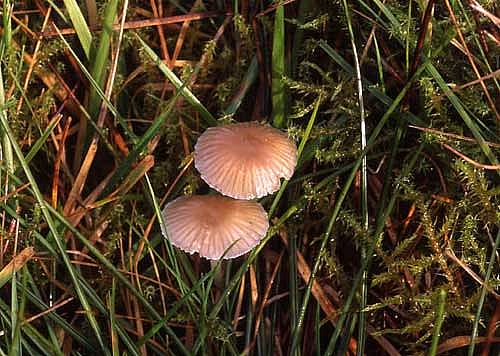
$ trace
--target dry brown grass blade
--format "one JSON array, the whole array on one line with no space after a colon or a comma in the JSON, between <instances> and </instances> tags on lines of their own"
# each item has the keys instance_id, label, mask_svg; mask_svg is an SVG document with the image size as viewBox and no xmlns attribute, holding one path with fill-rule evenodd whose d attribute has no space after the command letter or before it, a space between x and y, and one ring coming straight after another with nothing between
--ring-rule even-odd
<instances>
[{"instance_id":1,"label":"dry brown grass blade","mask_svg":"<svg viewBox=\"0 0 500 356\"><path fill-rule=\"evenodd\" d=\"M427 36L431 36L432 32L427 30L432 24L431 20L434 9L435 0L428 0L422 21L422 23L420 28L420 32L416 47L415 48L413 59L409 76L410 78L414 74L420 62L421 55L425 41Z\"/></svg>"},{"instance_id":2,"label":"dry brown grass blade","mask_svg":"<svg viewBox=\"0 0 500 356\"><path fill-rule=\"evenodd\" d=\"M487 331L487 340L485 343L481 352L481 356L488 356L489 354L492 341L494 339L496 331L498 327L498 324L500 320L500 302L498 301L497 300L495 310L488 324Z\"/></svg>"},{"instance_id":3,"label":"dry brown grass blade","mask_svg":"<svg viewBox=\"0 0 500 356\"><path fill-rule=\"evenodd\" d=\"M328 297L319 283L314 279L311 292L319 304L324 313L325 313L328 320L335 321L337 318L338 311L330 301ZM300 275L305 283L308 283L311 275L311 270L300 251L297 249L297 268ZM352 337L349 342L349 350L355 354L356 354L357 341ZM280 236L285 246L288 248L287 234L283 231L280 231Z\"/></svg>"},{"instance_id":4,"label":"dry brown grass blade","mask_svg":"<svg viewBox=\"0 0 500 356\"><path fill-rule=\"evenodd\" d=\"M478 84L485 80L494 78L499 77L500 77L500 69L497 70L484 76L480 78L469 82L451 89L454 91L459 91L470 86Z\"/></svg>"},{"instance_id":5,"label":"dry brown grass blade","mask_svg":"<svg viewBox=\"0 0 500 356\"><path fill-rule=\"evenodd\" d=\"M171 62L175 62L177 59L183 46L184 41L191 21L193 20L191 19L185 19L183 22L181 29L178 35L176 43L173 54L171 60ZM194 14L195 9L199 7L201 3L201 0L196 0L191 9L188 15L190 15ZM172 65L170 63L169 68L172 69Z\"/></svg>"},{"instance_id":6,"label":"dry brown grass blade","mask_svg":"<svg viewBox=\"0 0 500 356\"><path fill-rule=\"evenodd\" d=\"M27 92L28 86L30 82L36 63L38 54L41 47L43 37L39 37L36 42L32 57L32 61L29 65L25 78L23 86L23 92ZM44 31L48 23L49 19L51 15L52 7L50 7L44 17L44 20L42 26L42 31ZM19 114L22 106L24 97L20 96L16 109L16 113Z\"/></svg>"},{"instance_id":7,"label":"dry brown grass blade","mask_svg":"<svg viewBox=\"0 0 500 356\"><path fill-rule=\"evenodd\" d=\"M62 134L57 153L54 165L53 181L52 188L52 205L55 209L57 206L59 185L59 174L61 162L65 153L65 145L69 130L71 122L71 117L67 118Z\"/></svg>"},{"instance_id":8,"label":"dry brown grass blade","mask_svg":"<svg viewBox=\"0 0 500 356\"><path fill-rule=\"evenodd\" d=\"M31 246L24 249L11 260L0 272L0 288L12 278L12 274L18 271L34 256L35 252L34 248Z\"/></svg>"},{"instance_id":9,"label":"dry brown grass blade","mask_svg":"<svg viewBox=\"0 0 500 356\"><path fill-rule=\"evenodd\" d=\"M195 21L214 17L223 16L229 16L233 14L229 13L225 13L217 11L208 11L208 12L185 14L187 15L179 15L167 17L143 20L129 21L125 23L123 28L124 30L131 29L137 29L156 26L173 24L180 23L187 21ZM64 29L59 29L59 33L63 35L75 35L76 33L73 28L66 28ZM59 35L57 31L46 31L40 34L41 36L46 37L54 37ZM117 25L112 25L113 30L119 30L121 26Z\"/></svg>"},{"instance_id":10,"label":"dry brown grass blade","mask_svg":"<svg viewBox=\"0 0 500 356\"><path fill-rule=\"evenodd\" d=\"M48 314L60 308L66 304L74 300L74 297L70 297L68 298L63 300L59 302L57 302L52 306L39 313L28 318L22 321L23 325L28 324L38 319L43 316Z\"/></svg>"},{"instance_id":11,"label":"dry brown grass blade","mask_svg":"<svg viewBox=\"0 0 500 356\"><path fill-rule=\"evenodd\" d=\"M476 0L470 0L470 6L475 10L491 20L494 24L500 28L500 18L496 16L482 7Z\"/></svg>"},{"instance_id":12,"label":"dry brown grass blade","mask_svg":"<svg viewBox=\"0 0 500 356\"><path fill-rule=\"evenodd\" d=\"M157 25L157 31L159 36L160 44L161 52L162 50L163 59L167 61L168 62L170 62L170 56L168 50L167 44L164 33L163 26L164 25ZM162 17L162 12L161 14L156 4L156 0L150 0L151 7L155 18L159 18Z\"/></svg>"},{"instance_id":13,"label":"dry brown grass blade","mask_svg":"<svg viewBox=\"0 0 500 356\"><path fill-rule=\"evenodd\" d=\"M240 319L242 305L244 296L246 275L244 274L241 279L240 284L237 303L236 306L233 319L233 330L236 331L238 323Z\"/></svg>"},{"instance_id":14,"label":"dry brown grass blade","mask_svg":"<svg viewBox=\"0 0 500 356\"><path fill-rule=\"evenodd\" d=\"M460 25L457 20L453 9L449 1L450 0L445 0L446 6L450 15L450 17L460 40L464 50L467 58L474 72L478 79L483 78L478 69L474 59L470 51L464 36L463 35ZM480 80L480 84L487 99L490 108L495 115L496 119L500 121L500 115L496 108L495 102L493 100L490 93L483 80Z\"/></svg>"},{"instance_id":15,"label":"dry brown grass blade","mask_svg":"<svg viewBox=\"0 0 500 356\"><path fill-rule=\"evenodd\" d=\"M250 284L250 298L252 309L254 312L256 307L257 301L259 297L259 293L257 283L257 279L256 275L255 270L251 264L250 267L248 271Z\"/></svg>"},{"instance_id":16,"label":"dry brown grass blade","mask_svg":"<svg viewBox=\"0 0 500 356\"><path fill-rule=\"evenodd\" d=\"M124 180L124 182L119 186L117 190L104 199L104 202L108 203L123 196L127 194L129 190L133 188L137 183L154 165L154 156L149 155L139 162ZM101 237L104 232L107 228L109 224L107 217L113 208L111 206L106 212L102 214L103 217L98 225L90 236L89 241L93 244L99 241L102 242ZM86 211L88 211L88 205L86 205L87 209L77 216L83 217ZM84 248L81 253L88 254L88 248Z\"/></svg>"},{"instance_id":17,"label":"dry brown grass blade","mask_svg":"<svg viewBox=\"0 0 500 356\"><path fill-rule=\"evenodd\" d=\"M80 202L80 204L71 215L67 217L69 223L74 226L78 225L82 218L91 210L98 206L101 206L101 204L94 204L102 192L109 182L109 181L115 172L115 169L106 176L92 192L88 195L86 199Z\"/></svg>"},{"instance_id":18,"label":"dry brown grass blade","mask_svg":"<svg viewBox=\"0 0 500 356\"><path fill-rule=\"evenodd\" d=\"M258 333L260 327L264 309L267 303L272 286L280 266L281 262L284 252L282 251L277 260L274 268L263 295L260 304L255 321L254 326L255 324L252 340L243 352L243 355L249 355L255 344L257 339Z\"/></svg>"},{"instance_id":19,"label":"dry brown grass blade","mask_svg":"<svg viewBox=\"0 0 500 356\"><path fill-rule=\"evenodd\" d=\"M434 134L452 138L466 141L476 143L477 141L473 138L461 135L450 133L449 133L434 129L411 125L408 125L408 127L416 129L425 132L433 133ZM500 148L500 144L486 141L485 143L490 146L493 147ZM500 71L499 69L499 73L500 75Z\"/></svg>"},{"instance_id":20,"label":"dry brown grass blade","mask_svg":"<svg viewBox=\"0 0 500 356\"><path fill-rule=\"evenodd\" d=\"M144 336L144 328L142 319L141 314L141 309L138 301L136 297L132 297L132 303L134 310L136 329L136 335L140 338ZM140 352L142 356L147 356L147 351L146 346L144 343L140 348Z\"/></svg>"},{"instance_id":21,"label":"dry brown grass blade","mask_svg":"<svg viewBox=\"0 0 500 356\"><path fill-rule=\"evenodd\" d=\"M136 253L134 255L134 265L138 270L138 265L143 252L146 241L148 241L149 235L153 227L157 217L153 215L150 220L146 228L142 238L139 243ZM170 195L172 191L178 182L191 166L193 162L193 158L192 156L171 184L164 196L162 198L159 205L162 206L166 201Z\"/></svg>"},{"instance_id":22,"label":"dry brown grass blade","mask_svg":"<svg viewBox=\"0 0 500 356\"><path fill-rule=\"evenodd\" d=\"M471 338L468 334L463 336L458 336L448 339L442 343L438 347L437 354L440 354L454 350L465 347L469 345L471 341ZM485 337L475 337L475 343L477 344L485 342L489 339ZM500 337L496 337L489 340L493 343L500 343Z\"/></svg>"},{"instance_id":23,"label":"dry brown grass blade","mask_svg":"<svg viewBox=\"0 0 500 356\"><path fill-rule=\"evenodd\" d=\"M311 293L316 299L324 313L327 315L327 319L334 321L338 318L338 310L330 301L327 295L319 283L314 279ZM297 269L302 278L305 283L309 281L311 273L310 267L309 267L302 254L297 249ZM372 336L375 340L387 353L388 355L395 356L400 356L400 354L392 344L385 338L381 336ZM355 339L351 338L349 342L349 350L354 354L356 354L357 343ZM286 238L286 234L280 232L280 236L285 246L288 248L288 242ZM374 327L367 323L367 331L371 334L376 331Z\"/></svg>"},{"instance_id":24,"label":"dry brown grass blade","mask_svg":"<svg viewBox=\"0 0 500 356\"><path fill-rule=\"evenodd\" d=\"M70 192L67 200L64 206L64 215L69 216L75 207L77 199L81 199L81 193L83 189L98 149L99 137L97 133L95 133L92 138L89 148ZM126 8L124 8L124 13L119 28L120 31L116 47L116 51L113 56L111 68L109 72L104 95L107 100L110 100L113 87L116 75L118 61L120 53L120 48L122 40L124 21L125 23ZM104 100L101 105L96 125L98 128L102 128L106 118L108 107Z\"/></svg>"},{"instance_id":25,"label":"dry brown grass blade","mask_svg":"<svg viewBox=\"0 0 500 356\"><path fill-rule=\"evenodd\" d=\"M445 253L450 259L461 267L471 277L488 291L494 297L499 301L500 301L500 294L496 293L494 289L482 280L469 266L458 258L450 247L446 247Z\"/></svg>"},{"instance_id":26,"label":"dry brown grass blade","mask_svg":"<svg viewBox=\"0 0 500 356\"><path fill-rule=\"evenodd\" d=\"M482 169L491 170L498 170L500 169L500 165L487 165L477 162L466 156L457 150L456 150L450 146L444 143L441 143L442 146L458 156L467 162L478 168Z\"/></svg>"},{"instance_id":27,"label":"dry brown grass blade","mask_svg":"<svg viewBox=\"0 0 500 356\"><path fill-rule=\"evenodd\" d=\"M114 192L110 194L109 198L112 198L116 196L121 196L125 194L136 185L139 180L143 178L146 173L154 166L154 155L147 155L136 165L124 180L123 182Z\"/></svg>"}]
</instances>

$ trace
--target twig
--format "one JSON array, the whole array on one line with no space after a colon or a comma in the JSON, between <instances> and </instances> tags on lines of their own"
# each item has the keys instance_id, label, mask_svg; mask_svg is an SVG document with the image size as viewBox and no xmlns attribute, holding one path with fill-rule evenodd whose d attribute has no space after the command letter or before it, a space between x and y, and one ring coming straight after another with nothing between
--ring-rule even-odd
<instances>
[{"instance_id":1,"label":"twig","mask_svg":"<svg viewBox=\"0 0 500 356\"><path fill-rule=\"evenodd\" d=\"M428 128L412 125L408 125L408 127L416 129L422 131L431 133L442 136L449 137L466 141L471 142L475 142L477 141L473 138L456 134L450 133L445 132L434 129ZM486 144L492 147L495 147L500 148L500 144L491 142L485 141Z\"/></svg>"},{"instance_id":2,"label":"twig","mask_svg":"<svg viewBox=\"0 0 500 356\"><path fill-rule=\"evenodd\" d=\"M461 158L476 167L488 170L498 170L500 169L500 165L487 165L477 162L461 153L450 146L444 143L440 143L441 145Z\"/></svg>"},{"instance_id":3,"label":"twig","mask_svg":"<svg viewBox=\"0 0 500 356\"><path fill-rule=\"evenodd\" d=\"M165 25L179 23L187 21L194 21L213 17L224 16L231 16L233 13L216 11L209 11L209 12L181 15L158 18L143 20L139 20L126 22L123 26L123 30ZM56 31L47 31L40 33L41 36L46 37L54 37L60 35L73 35L77 32L72 28L59 29L59 33ZM112 29L116 31L120 30L121 26L120 24L113 24ZM95 30L102 30L102 28L100 27Z\"/></svg>"}]
</instances>

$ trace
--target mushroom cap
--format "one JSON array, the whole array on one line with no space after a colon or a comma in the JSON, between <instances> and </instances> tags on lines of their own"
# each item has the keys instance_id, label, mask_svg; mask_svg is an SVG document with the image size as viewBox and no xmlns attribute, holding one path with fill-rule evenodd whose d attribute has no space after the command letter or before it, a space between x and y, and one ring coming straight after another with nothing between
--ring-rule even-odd
<instances>
[{"instance_id":1,"label":"mushroom cap","mask_svg":"<svg viewBox=\"0 0 500 356\"><path fill-rule=\"evenodd\" d=\"M170 241L175 246L191 254L197 252L203 257L213 260L234 258L244 254L256 246L265 235L269 227L267 214L260 204L252 201L238 200L221 196L202 195L189 196L183 196L167 204L163 211L166 227L162 226L162 232Z\"/></svg>"},{"instance_id":2,"label":"mushroom cap","mask_svg":"<svg viewBox=\"0 0 500 356\"><path fill-rule=\"evenodd\" d=\"M280 178L290 179L293 174L297 161L297 149L295 143L288 138L286 134L275 128L255 122L247 122L209 128L200 136L195 146L195 166L200 173L202 178L209 186L223 194L238 199L254 199L273 193L280 188Z\"/></svg>"}]
</instances>

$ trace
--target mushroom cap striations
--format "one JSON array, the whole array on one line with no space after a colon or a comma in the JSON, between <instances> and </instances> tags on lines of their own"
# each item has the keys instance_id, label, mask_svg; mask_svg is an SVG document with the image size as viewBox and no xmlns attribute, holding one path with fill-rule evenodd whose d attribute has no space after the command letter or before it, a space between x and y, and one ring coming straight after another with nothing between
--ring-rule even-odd
<instances>
[{"instance_id":1,"label":"mushroom cap striations","mask_svg":"<svg viewBox=\"0 0 500 356\"><path fill-rule=\"evenodd\" d=\"M200 136L195 146L195 166L200 173L203 180L211 187L223 194L238 199L254 199L273 193L280 188L280 178L290 179L293 174L297 161L297 149L295 143L288 138L286 134L275 128L255 122L248 122L209 128Z\"/></svg>"},{"instance_id":2,"label":"mushroom cap striations","mask_svg":"<svg viewBox=\"0 0 500 356\"><path fill-rule=\"evenodd\" d=\"M191 254L197 252L203 257L216 261L222 257L226 259L234 258L244 254L256 246L265 235L269 227L267 214L260 204L252 201L238 200L221 196L202 196L197 195L189 197L181 197L167 204L163 211L166 229L162 225L162 232L175 246Z\"/></svg>"}]
</instances>

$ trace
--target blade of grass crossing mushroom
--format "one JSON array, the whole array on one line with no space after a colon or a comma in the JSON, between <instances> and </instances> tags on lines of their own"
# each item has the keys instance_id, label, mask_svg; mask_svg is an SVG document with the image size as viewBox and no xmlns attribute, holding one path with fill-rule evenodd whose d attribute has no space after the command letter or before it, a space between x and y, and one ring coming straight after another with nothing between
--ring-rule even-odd
<instances>
[{"instance_id":1,"label":"blade of grass crossing mushroom","mask_svg":"<svg viewBox=\"0 0 500 356\"><path fill-rule=\"evenodd\" d=\"M346 0L343 0L343 5L348 27L356 72L356 76L358 96L358 102L360 114L360 124L361 146L361 150L364 151L366 147L366 132L365 115L363 93L363 86L360 65L357 52L357 48L348 5ZM357 355L362 356L365 348L366 334L366 317L364 311L366 305L368 289L367 282L367 271L363 271L360 295L360 308L358 330L358 340ZM366 155L363 155L361 165L361 211L362 225L365 232L368 232L369 223L368 210L367 174L367 160ZM365 241L361 241L360 253L362 262L366 257L366 248Z\"/></svg>"},{"instance_id":2,"label":"blade of grass crossing mushroom","mask_svg":"<svg viewBox=\"0 0 500 356\"><path fill-rule=\"evenodd\" d=\"M282 128L286 127L286 114L285 110L286 98L285 85L282 79L286 74L285 69L285 13L284 6L282 5L275 10L275 16L273 38L272 61L272 107L273 125L278 128Z\"/></svg>"},{"instance_id":3,"label":"blade of grass crossing mushroom","mask_svg":"<svg viewBox=\"0 0 500 356\"><path fill-rule=\"evenodd\" d=\"M189 288L182 275L178 259L182 265L188 276L193 281L194 271L192 271L191 264L187 262L186 256L182 253L179 255L168 239L162 238L166 247L168 259L172 263L168 263L158 255L159 259L173 275L181 291L181 294L184 295L188 292ZM163 226L165 223L163 214L160 209L158 202L148 175L145 175L146 180L147 190L149 192L157 219ZM190 301L186 306L193 320L197 320L193 311L193 305L196 305L196 299ZM146 247L150 248L149 245Z\"/></svg>"},{"instance_id":4,"label":"blade of grass crossing mushroom","mask_svg":"<svg viewBox=\"0 0 500 356\"><path fill-rule=\"evenodd\" d=\"M87 58L90 58L90 53L92 40L92 36L82 12L77 3L76 0L63 0L68 13L75 30L78 38L82 47Z\"/></svg>"},{"instance_id":5,"label":"blade of grass crossing mushroom","mask_svg":"<svg viewBox=\"0 0 500 356\"><path fill-rule=\"evenodd\" d=\"M297 150L297 162L299 163L303 151L315 122L319 106L322 100L322 96L321 95L317 98L313 112L309 120L305 131ZM289 181L285 180L282 184L279 191L276 195L270 208L268 214L270 219L271 219L276 210L278 204Z\"/></svg>"},{"instance_id":6,"label":"blade of grass crossing mushroom","mask_svg":"<svg viewBox=\"0 0 500 356\"><path fill-rule=\"evenodd\" d=\"M27 164L20 148L16 141L15 137L11 130L6 118L3 112L0 112L0 121L4 131L8 137L19 162L31 186L31 188L37 201L40 206L41 210L64 263L74 284L75 291L85 312L85 315L88 320L90 325L94 332L102 351L107 355L110 353L106 346L105 346L101 336L103 335L100 330L99 326L92 312L91 307L86 297L82 291L78 278L78 273L71 263L62 240L60 237L53 219L52 218L47 209L47 205L39 189L35 179L31 172L31 170Z\"/></svg>"},{"instance_id":7,"label":"blade of grass crossing mushroom","mask_svg":"<svg viewBox=\"0 0 500 356\"><path fill-rule=\"evenodd\" d=\"M182 294L186 293L187 287L182 276L176 256L175 251L169 240L167 243L167 252L171 266L175 278L180 289ZM154 210L157 218L160 224L165 224L164 220L163 215L157 201L153 188L149 179L147 173L145 176L148 189L154 206Z\"/></svg>"},{"instance_id":8,"label":"blade of grass crossing mushroom","mask_svg":"<svg viewBox=\"0 0 500 356\"><path fill-rule=\"evenodd\" d=\"M275 225L269 229L265 238L261 240L260 244L251 251L248 257L232 278L221 295L219 299L212 308L211 312L207 315L210 320L215 318L223 307L234 289L238 286L241 279L267 242L277 231L280 226L298 211L298 205L293 205L283 214ZM206 332L200 333L194 345L198 345L205 340L207 334ZM192 351L195 355L199 348L193 348Z\"/></svg>"},{"instance_id":9,"label":"blade of grass crossing mushroom","mask_svg":"<svg viewBox=\"0 0 500 356\"><path fill-rule=\"evenodd\" d=\"M148 55L151 59L158 67L162 73L166 76L175 88L180 91L181 95L192 105L194 109L198 111L202 117L207 123L210 126L216 126L218 125L217 121L199 100L189 89L185 87L184 83L176 76L174 72L170 70L149 46L136 34L136 36L145 50Z\"/></svg>"}]
</instances>

